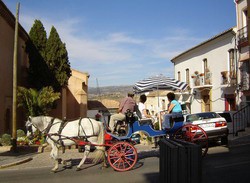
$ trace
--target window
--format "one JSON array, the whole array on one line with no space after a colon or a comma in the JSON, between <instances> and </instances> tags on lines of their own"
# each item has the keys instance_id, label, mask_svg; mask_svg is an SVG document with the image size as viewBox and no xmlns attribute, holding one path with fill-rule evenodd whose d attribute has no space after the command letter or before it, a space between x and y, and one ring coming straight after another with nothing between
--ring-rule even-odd
<instances>
[{"instance_id":1,"label":"window","mask_svg":"<svg viewBox=\"0 0 250 183\"><path fill-rule=\"evenodd\" d=\"M242 25L243 27L247 26L247 16L248 12L247 9L245 10L243 10L242 15Z\"/></svg>"},{"instance_id":2,"label":"window","mask_svg":"<svg viewBox=\"0 0 250 183\"><path fill-rule=\"evenodd\" d=\"M181 81L181 75L179 70L178 73L178 80Z\"/></svg>"},{"instance_id":3,"label":"window","mask_svg":"<svg viewBox=\"0 0 250 183\"><path fill-rule=\"evenodd\" d=\"M186 82L189 86L190 82L190 79L189 76L190 78L189 73L189 69L186 69Z\"/></svg>"},{"instance_id":4,"label":"window","mask_svg":"<svg viewBox=\"0 0 250 183\"><path fill-rule=\"evenodd\" d=\"M205 59L207 58L203 59L203 68L204 76L206 79L206 73L208 68L207 65L207 59Z\"/></svg>"},{"instance_id":5,"label":"window","mask_svg":"<svg viewBox=\"0 0 250 183\"><path fill-rule=\"evenodd\" d=\"M230 76L231 80L232 78L236 78L236 70L235 55L235 50L234 49L230 49L229 52L229 68Z\"/></svg>"}]
</instances>

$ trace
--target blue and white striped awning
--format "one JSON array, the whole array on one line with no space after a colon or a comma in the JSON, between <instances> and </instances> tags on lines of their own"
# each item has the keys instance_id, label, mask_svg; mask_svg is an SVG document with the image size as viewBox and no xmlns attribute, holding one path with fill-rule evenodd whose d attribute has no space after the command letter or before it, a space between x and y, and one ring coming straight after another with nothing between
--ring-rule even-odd
<instances>
[{"instance_id":1,"label":"blue and white striped awning","mask_svg":"<svg viewBox=\"0 0 250 183\"><path fill-rule=\"evenodd\" d=\"M149 78L139 81L134 85L133 89L135 93L143 93L152 91L157 90L170 90L174 91L179 90L184 90L186 89L188 85L184 82L179 81L169 77L167 77L163 75L159 75L157 76L149 77Z\"/></svg>"}]
</instances>

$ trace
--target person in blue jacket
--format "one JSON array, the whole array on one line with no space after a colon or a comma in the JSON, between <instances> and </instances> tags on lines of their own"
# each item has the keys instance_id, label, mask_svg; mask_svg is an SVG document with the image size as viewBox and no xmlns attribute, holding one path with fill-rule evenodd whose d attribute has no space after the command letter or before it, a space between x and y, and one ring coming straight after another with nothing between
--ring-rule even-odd
<instances>
[{"instance_id":1,"label":"person in blue jacket","mask_svg":"<svg viewBox=\"0 0 250 183\"><path fill-rule=\"evenodd\" d=\"M181 117L182 115L182 109L180 104L175 98L175 94L171 92L167 94L167 96L169 103L167 111L167 114L164 115L164 119L162 124L162 128L167 130L171 128L170 125L170 119L172 116L177 117Z\"/></svg>"}]
</instances>

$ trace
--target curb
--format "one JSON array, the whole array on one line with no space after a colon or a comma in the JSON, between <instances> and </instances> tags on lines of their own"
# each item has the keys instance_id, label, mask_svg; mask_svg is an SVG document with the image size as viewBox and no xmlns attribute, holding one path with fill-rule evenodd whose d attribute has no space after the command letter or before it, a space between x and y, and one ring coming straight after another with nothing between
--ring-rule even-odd
<instances>
[{"instance_id":1,"label":"curb","mask_svg":"<svg viewBox=\"0 0 250 183\"><path fill-rule=\"evenodd\" d=\"M30 158L26 158L22 160L12 163L3 165L0 165L0 169L8 168L9 167L19 165L30 161L34 158L28 157Z\"/></svg>"}]
</instances>

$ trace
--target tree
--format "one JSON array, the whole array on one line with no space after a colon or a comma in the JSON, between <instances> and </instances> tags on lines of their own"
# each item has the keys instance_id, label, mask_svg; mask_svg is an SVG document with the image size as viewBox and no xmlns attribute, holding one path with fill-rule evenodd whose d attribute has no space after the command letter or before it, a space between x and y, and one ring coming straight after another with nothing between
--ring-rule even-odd
<instances>
[{"instance_id":1,"label":"tree","mask_svg":"<svg viewBox=\"0 0 250 183\"><path fill-rule=\"evenodd\" d=\"M39 20L35 20L33 26L30 31L29 34L29 36L35 46L37 50L44 59L45 57L46 45L47 39L47 35L44 27L41 21Z\"/></svg>"},{"instance_id":2,"label":"tree","mask_svg":"<svg viewBox=\"0 0 250 183\"><path fill-rule=\"evenodd\" d=\"M53 74L54 75L56 80L54 85L53 86L56 91L58 91L63 87L67 86L69 77L71 76L71 70L65 43L62 43L62 42L54 26L52 26L49 37L47 41L46 48L46 62L50 70Z\"/></svg>"},{"instance_id":3,"label":"tree","mask_svg":"<svg viewBox=\"0 0 250 183\"><path fill-rule=\"evenodd\" d=\"M42 90L38 91L35 89L31 89L33 88L28 89L24 87L18 87L17 95L18 107L22 107L24 108L26 112L26 117L31 116L48 115L48 113L53 107L54 102L60 98L60 93L54 91L52 87L44 87Z\"/></svg>"},{"instance_id":4,"label":"tree","mask_svg":"<svg viewBox=\"0 0 250 183\"><path fill-rule=\"evenodd\" d=\"M33 26L30 31L29 34L30 39L28 40L26 50L28 52L29 58L29 63L30 65L28 71L28 80L31 86L39 90L43 87L46 86L50 86L53 77L51 74L45 61L45 56L47 37L46 32L42 23L40 20L35 20Z\"/></svg>"}]
</instances>

